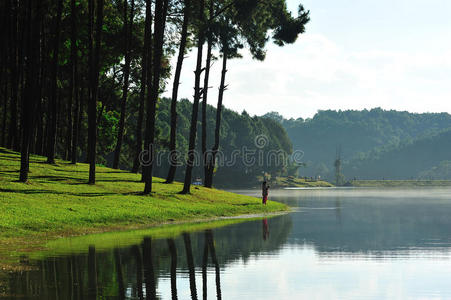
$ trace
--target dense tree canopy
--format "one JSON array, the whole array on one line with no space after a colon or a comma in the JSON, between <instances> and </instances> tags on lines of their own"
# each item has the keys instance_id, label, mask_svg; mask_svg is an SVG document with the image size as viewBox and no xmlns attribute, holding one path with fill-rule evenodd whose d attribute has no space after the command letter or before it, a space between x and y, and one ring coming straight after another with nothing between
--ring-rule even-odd
<instances>
[{"instance_id":1,"label":"dense tree canopy","mask_svg":"<svg viewBox=\"0 0 451 300\"><path fill-rule=\"evenodd\" d=\"M246 114L239 115L222 109L222 103L227 85L225 77L227 59L239 57L241 49L247 48L256 59L264 60L266 43L272 41L281 46L294 42L304 31L310 14L300 5L296 16L287 11L285 0L256 1L122 0L60 0L56 1L6 0L1 2L0 8L3 25L0 33L4 42L0 49L0 107L1 145L22 152L21 182L27 181L29 154L33 153L47 156L49 164L54 164L56 158L68 159L74 164L81 161L90 163L89 183L95 184L95 165L100 164L136 171L140 170L140 157L151 144L150 164L143 164L143 179L146 183L146 193L151 191L153 169L161 176L161 166L154 166L158 154L181 148L180 160L184 158L188 150L201 149L204 153L211 148L216 156L253 142L256 134L265 134L271 138L271 147L279 147L289 154L292 148L282 128L275 122L251 117ZM185 101L179 103L182 107L178 108L177 92L184 55L195 47L200 58L196 72L194 107ZM223 58L223 68L221 72L221 96L218 100L218 111L207 105L208 77L207 70L213 60L214 52ZM242 166L234 169L236 173L257 175L264 172L282 174L288 166ZM210 161L204 176L211 175L208 186L212 185L212 176L218 179L228 177L219 160ZM173 93L171 104L161 98L161 91L172 87ZM205 138L201 143L196 140L200 120ZM168 84L172 67L177 71L173 83ZM171 57L177 54L179 59L176 66L170 66ZM188 190L191 183L191 170L186 169ZM210 46L205 56L201 56L205 42ZM203 109L202 119L197 118L197 109ZM219 141L228 141L223 147ZM189 126L184 121L191 118Z\"/></svg>"}]
</instances>

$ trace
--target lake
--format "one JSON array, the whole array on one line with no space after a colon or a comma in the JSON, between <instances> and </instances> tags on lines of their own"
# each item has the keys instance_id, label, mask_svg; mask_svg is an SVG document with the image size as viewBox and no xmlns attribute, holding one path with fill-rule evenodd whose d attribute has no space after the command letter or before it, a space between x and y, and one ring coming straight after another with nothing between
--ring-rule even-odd
<instances>
[{"instance_id":1,"label":"lake","mask_svg":"<svg viewBox=\"0 0 451 300\"><path fill-rule=\"evenodd\" d=\"M183 234L169 239L144 237L133 245L119 244L114 248L90 246L81 249L50 253L39 259L29 261L29 270L11 273L0 273L0 298L45 299L268 299L451 299L451 188L396 189L332 188L334 189L275 190L270 192L270 199L286 203L294 208L292 213L271 218L248 221L221 227ZM258 196L260 192L247 190L234 192Z\"/></svg>"}]
</instances>

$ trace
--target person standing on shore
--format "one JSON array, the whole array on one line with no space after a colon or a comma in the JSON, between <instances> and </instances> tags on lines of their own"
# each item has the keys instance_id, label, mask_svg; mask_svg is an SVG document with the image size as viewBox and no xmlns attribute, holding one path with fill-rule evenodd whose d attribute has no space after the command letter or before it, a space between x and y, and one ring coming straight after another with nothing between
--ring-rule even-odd
<instances>
[{"instance_id":1,"label":"person standing on shore","mask_svg":"<svg viewBox=\"0 0 451 300\"><path fill-rule=\"evenodd\" d=\"M262 186L262 202L265 206L266 205L267 200L269 192L268 193L270 186L266 184L268 183L265 181L263 181Z\"/></svg>"}]
</instances>

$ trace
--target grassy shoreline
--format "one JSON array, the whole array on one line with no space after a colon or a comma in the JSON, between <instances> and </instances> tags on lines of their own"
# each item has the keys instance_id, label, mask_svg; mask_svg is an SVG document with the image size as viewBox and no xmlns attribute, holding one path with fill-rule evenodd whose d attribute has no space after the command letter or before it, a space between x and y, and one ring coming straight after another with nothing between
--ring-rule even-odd
<instances>
[{"instance_id":1,"label":"grassy shoreline","mask_svg":"<svg viewBox=\"0 0 451 300\"><path fill-rule=\"evenodd\" d=\"M260 199L219 190L193 186L191 195L182 195L178 193L182 188L182 183L164 184L164 179L154 178L154 192L148 196L142 195L143 185L140 181L140 175L103 167L97 167L97 185L87 185L88 165L82 164L72 165L65 161L57 160L55 165L46 165L44 157L30 156L30 180L26 184L17 182L20 165L20 158L19 154L0 147L0 245L0 257L13 256L21 251L29 251L38 249L47 242L59 238L119 230L140 229L165 224L204 220L210 220L215 218L251 214L266 214L274 212L287 211L289 207L280 203L269 201L267 206L263 206Z\"/></svg>"},{"instance_id":2,"label":"grassy shoreline","mask_svg":"<svg viewBox=\"0 0 451 300\"><path fill-rule=\"evenodd\" d=\"M305 188L312 187L334 187L334 185L328 182L322 180L318 180L302 178L297 178L289 176L290 177L277 177L274 182L271 182L271 186L275 188L284 188L305 187Z\"/></svg>"}]
</instances>

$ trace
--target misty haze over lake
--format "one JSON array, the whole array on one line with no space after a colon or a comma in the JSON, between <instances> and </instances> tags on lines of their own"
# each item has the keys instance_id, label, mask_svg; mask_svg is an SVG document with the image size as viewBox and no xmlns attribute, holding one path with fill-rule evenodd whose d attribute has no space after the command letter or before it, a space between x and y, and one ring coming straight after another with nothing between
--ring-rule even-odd
<instances>
[{"instance_id":1,"label":"misty haze over lake","mask_svg":"<svg viewBox=\"0 0 451 300\"><path fill-rule=\"evenodd\" d=\"M139 299L139 290L145 295L154 289L159 299L171 299L175 292L181 300L193 297L194 292L199 299L205 292L208 299L215 299L219 292L223 299L301 299L336 299L427 298L451 298L451 287L448 280L451 275L451 188L376 189L360 188L332 188L327 189L296 189L271 191L271 199L281 201L295 207L292 213L267 219L247 222L206 231L188 234L175 238L173 250L169 249L166 239L151 239L150 251L145 248L146 241L133 247L117 245L117 250L98 248L96 254L98 271L97 294L116 298L121 290L118 284L116 258L121 257L124 296L129 299ZM29 299L56 299L54 295L58 291L59 297L70 299L75 295L89 295L88 285L67 285L76 280L86 281L89 273L87 247L85 252L69 255L50 256L36 263L38 270L10 275L8 283L15 295L27 294ZM136 249L143 249L143 260L149 252L152 264L137 265ZM143 275L152 273L155 279L154 286L136 280L141 271ZM79 279L72 278L68 265L81 274ZM48 285L33 294L26 286L41 286ZM174 256L170 253L175 249L177 266L175 273L171 266ZM251 190L242 190L237 192L258 196L258 192ZM187 240L192 253L192 262L187 255ZM175 280L177 289L171 289L171 279ZM209 256L205 265L205 250ZM215 259L211 257L213 247ZM56 283L51 279L56 275Z\"/></svg>"}]
</instances>

